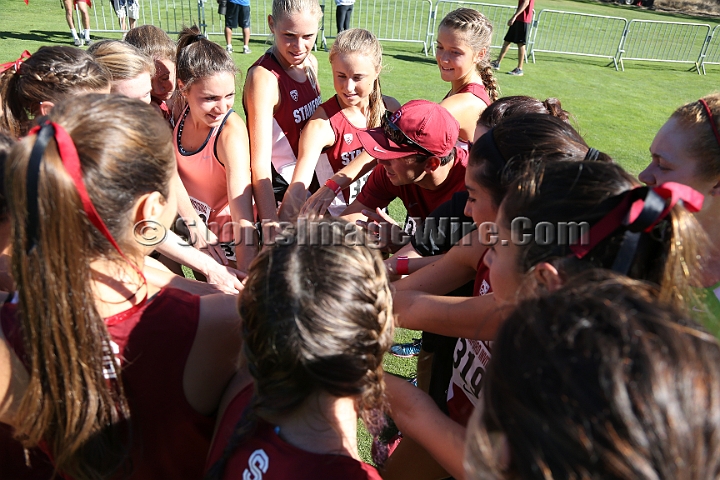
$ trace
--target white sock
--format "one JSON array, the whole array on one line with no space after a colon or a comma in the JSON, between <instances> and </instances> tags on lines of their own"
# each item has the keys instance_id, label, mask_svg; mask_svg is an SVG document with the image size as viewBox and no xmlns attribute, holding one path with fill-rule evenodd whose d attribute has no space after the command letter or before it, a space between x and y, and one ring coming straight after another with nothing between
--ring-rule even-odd
<instances>
[{"instance_id":1,"label":"white sock","mask_svg":"<svg viewBox=\"0 0 720 480\"><path fill-rule=\"evenodd\" d=\"M229 48L232 48L232 45L231 44L227 44L228 49Z\"/></svg>"},{"instance_id":2,"label":"white sock","mask_svg":"<svg viewBox=\"0 0 720 480\"><path fill-rule=\"evenodd\" d=\"M84 33L85 40L90 40L90 30L85 28Z\"/></svg>"},{"instance_id":3,"label":"white sock","mask_svg":"<svg viewBox=\"0 0 720 480\"><path fill-rule=\"evenodd\" d=\"M71 31L72 36L77 39L78 37L77 32L75 28L72 28Z\"/></svg>"}]
</instances>

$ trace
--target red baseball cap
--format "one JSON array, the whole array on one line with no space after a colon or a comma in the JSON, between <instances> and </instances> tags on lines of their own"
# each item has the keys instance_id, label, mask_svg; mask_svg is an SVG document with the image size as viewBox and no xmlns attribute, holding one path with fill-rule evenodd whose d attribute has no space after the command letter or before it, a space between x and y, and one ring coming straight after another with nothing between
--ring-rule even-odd
<instances>
[{"instance_id":1,"label":"red baseball cap","mask_svg":"<svg viewBox=\"0 0 720 480\"><path fill-rule=\"evenodd\" d=\"M445 108L436 103L425 100L411 100L389 116L389 125L385 118L382 126L357 133L358 137L364 148L372 157L383 160L395 159L417 154L426 155L430 154L440 157L448 156L458 140L459 130L459 123Z\"/></svg>"}]
</instances>

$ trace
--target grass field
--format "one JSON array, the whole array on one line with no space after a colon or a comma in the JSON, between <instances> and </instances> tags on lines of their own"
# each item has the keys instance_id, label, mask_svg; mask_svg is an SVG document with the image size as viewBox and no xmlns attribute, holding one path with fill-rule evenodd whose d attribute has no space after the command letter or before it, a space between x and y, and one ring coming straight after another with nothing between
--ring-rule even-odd
<instances>
[{"instance_id":1,"label":"grass field","mask_svg":"<svg viewBox=\"0 0 720 480\"><path fill-rule=\"evenodd\" d=\"M603 60L538 53L536 64L526 64L525 77L514 77L499 73L498 79L503 95L530 95L538 98L557 97L574 116L577 128L591 146L608 153L632 173L638 173L649 160L648 149L655 133L675 108L682 104L714 91L718 88L718 66L707 66L708 76L700 76L681 65L626 62L626 72L617 72ZM28 7L20 0L3 0L0 4L0 63L13 60L25 49L33 52L43 45L54 44L71 45L71 40L58 0L31 0ZM440 78L433 57L424 57L418 44L386 43L384 49L383 92L396 98L402 103L418 97L440 102L449 87ZM535 7L538 12L543 8L642 19L695 22L709 22L705 18L656 12L592 1L538 0ZM330 70L326 52L319 50L316 54L320 64L320 80L324 99L333 94ZM267 46L262 39L252 38L252 55L233 54L239 68L243 73ZM388 356L386 362L388 370L407 377L412 375L415 367L414 360L399 360ZM362 457L369 458L369 440L366 434L360 437ZM515 53L511 52L503 63L503 72L514 68ZM397 335L397 341L409 341L415 332L400 330ZM405 210L397 204L390 210L395 218L402 218ZM118 38L118 34L99 34L93 38ZM513 0L500 0L491 3L515 5ZM504 35L505 25L496 26L496 34ZM243 76L238 76L238 93L242 89ZM239 94L235 109L242 112ZM240 49L236 35L236 51ZM212 37L222 44L221 37Z\"/></svg>"}]
</instances>

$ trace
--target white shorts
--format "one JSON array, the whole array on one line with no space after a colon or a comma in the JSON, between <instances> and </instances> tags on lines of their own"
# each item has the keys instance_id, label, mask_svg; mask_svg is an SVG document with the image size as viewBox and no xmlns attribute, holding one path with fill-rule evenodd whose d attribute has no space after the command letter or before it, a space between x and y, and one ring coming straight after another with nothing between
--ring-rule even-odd
<instances>
[{"instance_id":1,"label":"white shorts","mask_svg":"<svg viewBox=\"0 0 720 480\"><path fill-rule=\"evenodd\" d=\"M132 19L139 19L139 0L113 0L113 6L116 12L117 16L121 19L126 17L126 16Z\"/></svg>"}]
</instances>

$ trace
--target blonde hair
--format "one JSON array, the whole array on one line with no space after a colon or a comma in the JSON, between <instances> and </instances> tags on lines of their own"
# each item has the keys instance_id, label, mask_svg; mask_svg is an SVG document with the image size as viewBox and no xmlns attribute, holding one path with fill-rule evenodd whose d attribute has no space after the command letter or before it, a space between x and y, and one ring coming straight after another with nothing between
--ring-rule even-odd
<instances>
[{"instance_id":1,"label":"blonde hair","mask_svg":"<svg viewBox=\"0 0 720 480\"><path fill-rule=\"evenodd\" d=\"M352 28L339 33L333 45L329 54L329 60L331 64L338 55L359 54L367 56L372 62L378 74L382 67L382 47L374 34L367 30L358 28ZM375 80L372 91L369 96L369 112L367 116L367 128L372 128L380 126L383 117L385 113L385 107L382 96L379 75Z\"/></svg>"},{"instance_id":2,"label":"blonde hair","mask_svg":"<svg viewBox=\"0 0 720 480\"><path fill-rule=\"evenodd\" d=\"M317 0L273 0L272 7L272 16L276 21L282 18L286 18L295 13L303 13L305 12L316 15L319 20L323 13L320 5Z\"/></svg>"},{"instance_id":3,"label":"blonde hair","mask_svg":"<svg viewBox=\"0 0 720 480\"><path fill-rule=\"evenodd\" d=\"M489 62L490 47L493 28L491 22L481 13L475 9L467 8L459 8L447 14L440 23L439 28L443 27L462 32L465 34L465 41L472 49L475 54L485 48L485 54L476 65L476 69L481 78L491 100L494 101L499 97L499 87L497 81L494 76L492 67Z\"/></svg>"},{"instance_id":4,"label":"blonde hair","mask_svg":"<svg viewBox=\"0 0 720 480\"><path fill-rule=\"evenodd\" d=\"M683 128L693 133L693 141L683 147L699 160L695 174L699 177L715 177L720 176L720 141L715 135L712 122L716 129L720 130L720 93L715 93L702 98L707 104L713 117L710 117L700 101L691 102L679 108L671 115L671 119L676 119Z\"/></svg>"},{"instance_id":5,"label":"blonde hair","mask_svg":"<svg viewBox=\"0 0 720 480\"><path fill-rule=\"evenodd\" d=\"M127 43L117 40L103 40L93 44L87 51L94 57L96 61L107 69L111 76L111 82L114 82L136 78L143 73L149 73L150 77L154 76L155 72L154 64L151 59L135 47Z\"/></svg>"}]
</instances>

